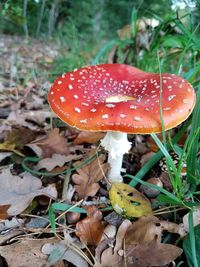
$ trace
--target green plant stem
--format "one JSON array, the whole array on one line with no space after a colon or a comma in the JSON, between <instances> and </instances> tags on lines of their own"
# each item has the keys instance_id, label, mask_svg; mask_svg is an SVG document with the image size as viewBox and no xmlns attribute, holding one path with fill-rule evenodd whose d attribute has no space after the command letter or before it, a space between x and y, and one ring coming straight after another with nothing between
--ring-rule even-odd
<instances>
[{"instance_id":1,"label":"green plant stem","mask_svg":"<svg viewBox=\"0 0 200 267\"><path fill-rule=\"evenodd\" d=\"M160 151L156 153L134 176L138 178L138 179L142 179L155 164L163 157L163 153ZM172 139L172 143L174 144L178 142L181 138L183 134L186 130L190 124L191 121L189 119L185 124L180 130ZM133 178L129 185L135 187L138 183L138 181L135 181ZM169 141L167 144L167 149L171 148L170 147Z\"/></svg>"},{"instance_id":2,"label":"green plant stem","mask_svg":"<svg viewBox=\"0 0 200 267\"><path fill-rule=\"evenodd\" d=\"M189 233L190 243L192 254L193 263L193 267L199 267L199 265L197 261L196 248L196 244L195 235L193 221L193 209L192 209L189 214Z\"/></svg>"}]
</instances>

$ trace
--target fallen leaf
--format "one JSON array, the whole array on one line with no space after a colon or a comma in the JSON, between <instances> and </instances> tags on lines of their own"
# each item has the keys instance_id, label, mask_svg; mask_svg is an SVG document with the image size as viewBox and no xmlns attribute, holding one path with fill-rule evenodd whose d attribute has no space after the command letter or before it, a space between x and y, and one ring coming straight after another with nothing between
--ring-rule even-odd
<instances>
[{"instance_id":1,"label":"fallen leaf","mask_svg":"<svg viewBox=\"0 0 200 267\"><path fill-rule=\"evenodd\" d=\"M48 264L45 266L51 266L54 264L55 264L61 260L65 260L68 262L69 262L78 267L88 267L88 265L85 259L76 251L67 246L65 240L58 243L53 244L49 243L45 244L42 248L42 253L48 255L50 255L48 259Z\"/></svg>"},{"instance_id":2,"label":"fallen leaf","mask_svg":"<svg viewBox=\"0 0 200 267\"><path fill-rule=\"evenodd\" d=\"M169 244L163 244L157 241L156 237L155 239L154 239L148 243L135 246L131 245L127 245L125 241L125 262L127 263L126 267L132 267L132 266L136 267L153 266L165 266L174 260L179 256L182 254L182 249L176 246Z\"/></svg>"},{"instance_id":3,"label":"fallen leaf","mask_svg":"<svg viewBox=\"0 0 200 267\"><path fill-rule=\"evenodd\" d=\"M7 211L10 206L11 205L0 205L0 219L4 220L8 218L8 214Z\"/></svg>"},{"instance_id":4,"label":"fallen leaf","mask_svg":"<svg viewBox=\"0 0 200 267\"><path fill-rule=\"evenodd\" d=\"M12 152L0 152L0 162L6 158L12 155Z\"/></svg>"},{"instance_id":5,"label":"fallen leaf","mask_svg":"<svg viewBox=\"0 0 200 267\"><path fill-rule=\"evenodd\" d=\"M106 249L105 249L101 255L101 261L95 263L95 267L103 267L124 266L123 258L118 254L120 254L119 251L123 249L123 245L124 237L128 227L132 224L131 223L129 220L124 220L120 226L117 233L116 237L116 241L115 246L114 248L110 246ZM98 246L97 249L95 250L98 250ZM99 245L101 245L100 243Z\"/></svg>"},{"instance_id":6,"label":"fallen leaf","mask_svg":"<svg viewBox=\"0 0 200 267\"><path fill-rule=\"evenodd\" d=\"M31 218L30 221L28 221L25 225L26 228L45 228L49 223L49 221L48 216L45 216L41 217Z\"/></svg>"},{"instance_id":7,"label":"fallen leaf","mask_svg":"<svg viewBox=\"0 0 200 267\"><path fill-rule=\"evenodd\" d=\"M51 158L45 158L39 161L37 165L35 167L36 170L45 169L48 171L52 171L55 167L61 167L66 163L67 163L71 161L80 159L83 156L79 155L71 155L71 154L67 156L58 154L53 154Z\"/></svg>"},{"instance_id":8,"label":"fallen leaf","mask_svg":"<svg viewBox=\"0 0 200 267\"><path fill-rule=\"evenodd\" d=\"M121 215L127 217L140 217L144 215L146 216L152 214L152 210L150 201L142 194L134 188L126 184L122 183L113 183L109 192L109 198L114 210Z\"/></svg>"},{"instance_id":9,"label":"fallen leaf","mask_svg":"<svg viewBox=\"0 0 200 267\"><path fill-rule=\"evenodd\" d=\"M155 154L155 152L148 152L144 154L141 156L140 162L141 166L142 166L150 160Z\"/></svg>"},{"instance_id":10,"label":"fallen leaf","mask_svg":"<svg viewBox=\"0 0 200 267\"><path fill-rule=\"evenodd\" d=\"M24 145L34 140L38 134L38 132L36 131L34 131L26 127L18 127L13 129L9 132L5 140L5 142L6 142L10 144L14 144L16 149L20 149L19 150L24 148Z\"/></svg>"},{"instance_id":11,"label":"fallen leaf","mask_svg":"<svg viewBox=\"0 0 200 267\"><path fill-rule=\"evenodd\" d=\"M149 216L147 217L142 217L135 222L127 229L125 237L125 252L124 254L126 258L127 266L134 266L138 267L149 266L162 266L168 264L182 254L182 249L174 245L161 243L161 239L163 231L167 231L173 233L179 233L179 225L166 221L161 221L157 218L153 216Z\"/></svg>"},{"instance_id":12,"label":"fallen leaf","mask_svg":"<svg viewBox=\"0 0 200 267\"><path fill-rule=\"evenodd\" d=\"M87 217L80 221L76 224L76 230L75 232L76 234L84 244L89 245L96 245L100 242L104 229L104 225L102 221L102 215L101 211L96 209L95 206L91 206L84 208L87 209Z\"/></svg>"},{"instance_id":13,"label":"fallen leaf","mask_svg":"<svg viewBox=\"0 0 200 267\"><path fill-rule=\"evenodd\" d=\"M55 265L51 267L65 267L66 266L64 262L62 261L60 261L55 264L53 264Z\"/></svg>"},{"instance_id":14,"label":"fallen leaf","mask_svg":"<svg viewBox=\"0 0 200 267\"><path fill-rule=\"evenodd\" d=\"M151 241L157 236L158 240L161 241L162 233L165 230L172 233L178 233L179 235L180 228L179 230L179 225L168 221L164 221L164 220L160 221L157 217L153 216L149 216L145 217L141 217L129 227L126 233L126 241L128 245L130 243L134 245L147 243Z\"/></svg>"},{"instance_id":15,"label":"fallen leaf","mask_svg":"<svg viewBox=\"0 0 200 267\"><path fill-rule=\"evenodd\" d=\"M7 151L12 151L12 152L21 156L24 156L19 150L23 149L26 143L31 142L35 137L38 133L25 127L19 127L13 129L8 133L6 138L5 138L4 142L0 144L0 150Z\"/></svg>"},{"instance_id":16,"label":"fallen leaf","mask_svg":"<svg viewBox=\"0 0 200 267\"><path fill-rule=\"evenodd\" d=\"M43 125L48 118L52 117L52 113L48 110L36 110L32 111L28 111L24 112L23 116L25 120L29 121L29 122L33 122L40 125ZM29 124L29 129L30 127L30 123Z\"/></svg>"},{"instance_id":17,"label":"fallen leaf","mask_svg":"<svg viewBox=\"0 0 200 267\"><path fill-rule=\"evenodd\" d=\"M109 167L108 163L103 163L105 159L105 158L102 154L101 156L90 163L79 169L77 169L78 174L74 174L72 177L73 182L76 184L75 187L77 194L78 192L79 199L81 199L89 196L93 196L96 194L100 187L98 183L104 176L107 172L109 168ZM76 162L75 167L83 163L81 162Z\"/></svg>"},{"instance_id":18,"label":"fallen leaf","mask_svg":"<svg viewBox=\"0 0 200 267\"><path fill-rule=\"evenodd\" d=\"M60 135L59 130L60 129L56 128L49 133L48 137L43 138L39 140L36 140L30 144L33 144L39 146L42 150L42 157L45 158L49 158L54 154L68 155L69 153L69 148L68 148L66 139L62 136Z\"/></svg>"},{"instance_id":19,"label":"fallen leaf","mask_svg":"<svg viewBox=\"0 0 200 267\"><path fill-rule=\"evenodd\" d=\"M78 145L80 144L87 143L92 144L96 143L102 139L105 135L105 133L99 132L93 132L85 131L81 131L76 138L75 137L74 143Z\"/></svg>"},{"instance_id":20,"label":"fallen leaf","mask_svg":"<svg viewBox=\"0 0 200 267\"><path fill-rule=\"evenodd\" d=\"M193 212L193 225L194 227L200 224L200 207L194 207ZM187 213L187 214L183 216L183 224L180 225L183 229L185 232L185 234L189 232L189 213Z\"/></svg>"},{"instance_id":21,"label":"fallen leaf","mask_svg":"<svg viewBox=\"0 0 200 267\"><path fill-rule=\"evenodd\" d=\"M1 143L0 146L0 150L5 151L10 151L20 156L24 157L24 155L19 151L14 148L16 147L15 144L11 144L7 142L3 142L5 143Z\"/></svg>"},{"instance_id":22,"label":"fallen leaf","mask_svg":"<svg viewBox=\"0 0 200 267\"><path fill-rule=\"evenodd\" d=\"M51 198L57 198L57 193L56 189L54 185L50 185L44 188L42 185L41 180L37 178L26 172L22 173L21 176L12 175L9 169L4 169L0 175L0 205L10 205L7 212L9 216L14 216L19 214L28 207L28 206L35 197L41 195L45 195Z\"/></svg>"},{"instance_id":23,"label":"fallen leaf","mask_svg":"<svg viewBox=\"0 0 200 267\"><path fill-rule=\"evenodd\" d=\"M117 231L117 227L113 225L109 224L104 228L104 231L100 242L96 248L95 251L95 258L99 263L100 261L102 252L109 246L113 246L114 242L115 242L115 238Z\"/></svg>"},{"instance_id":24,"label":"fallen leaf","mask_svg":"<svg viewBox=\"0 0 200 267\"><path fill-rule=\"evenodd\" d=\"M160 221L158 218L151 216L147 217L142 217L132 224L130 221L126 220L122 223L118 230L116 238L116 244L113 250L111 247L110 247L103 251L101 258L101 262L97 262L94 267L111 267L115 266L128 267L163 266L169 263L175 259L182 253L182 249L170 244L163 244L160 242L162 233L165 230L169 231L173 233L178 233L179 229L178 225L174 223L164 221Z\"/></svg>"},{"instance_id":25,"label":"fallen leaf","mask_svg":"<svg viewBox=\"0 0 200 267\"><path fill-rule=\"evenodd\" d=\"M27 118L24 112L19 110L17 111L13 111L9 114L8 118L3 122L13 126L13 125L20 126L18 125L22 126L27 127L33 130L36 130L37 128L36 126L31 124L31 123L26 121Z\"/></svg>"},{"instance_id":26,"label":"fallen leaf","mask_svg":"<svg viewBox=\"0 0 200 267\"><path fill-rule=\"evenodd\" d=\"M24 240L17 242L15 242L6 246L0 246L0 255L5 258L6 262L7 262L8 266L13 267L25 266L26 267L36 267L34 266L41 267L46 266L47 260L47 256L42 253L41 249L44 244L48 242L51 242L51 239L46 239L34 240L24 239ZM55 237L53 240L52 238L52 242L55 242Z\"/></svg>"},{"instance_id":27,"label":"fallen leaf","mask_svg":"<svg viewBox=\"0 0 200 267\"><path fill-rule=\"evenodd\" d=\"M120 40L131 39L131 26L132 25L128 24L124 26L122 26L124 27L118 30L117 31L117 35L119 36Z\"/></svg>"}]
</instances>

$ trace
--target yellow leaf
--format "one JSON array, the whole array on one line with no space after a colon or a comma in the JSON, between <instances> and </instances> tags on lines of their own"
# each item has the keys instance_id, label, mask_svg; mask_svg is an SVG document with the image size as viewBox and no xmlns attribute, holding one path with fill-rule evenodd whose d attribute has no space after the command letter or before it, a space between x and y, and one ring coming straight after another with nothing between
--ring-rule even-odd
<instances>
[{"instance_id":1,"label":"yellow leaf","mask_svg":"<svg viewBox=\"0 0 200 267\"><path fill-rule=\"evenodd\" d=\"M24 155L22 153L15 149L16 145L15 147L15 144L11 144L6 141L5 142L0 144L0 152L1 150L4 151L10 151L20 156L24 157Z\"/></svg>"},{"instance_id":2,"label":"yellow leaf","mask_svg":"<svg viewBox=\"0 0 200 267\"><path fill-rule=\"evenodd\" d=\"M109 192L109 195L110 201L115 211L123 216L128 217L138 217L150 215L152 214L152 210L150 201L142 194L134 188L126 184L122 183L113 183L111 188Z\"/></svg>"}]
</instances>

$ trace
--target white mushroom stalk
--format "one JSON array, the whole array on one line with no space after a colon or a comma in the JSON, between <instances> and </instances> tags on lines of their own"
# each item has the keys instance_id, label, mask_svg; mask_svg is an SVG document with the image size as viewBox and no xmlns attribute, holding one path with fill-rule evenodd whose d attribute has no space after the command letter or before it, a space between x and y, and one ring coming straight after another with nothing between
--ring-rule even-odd
<instances>
[{"instance_id":1,"label":"white mushroom stalk","mask_svg":"<svg viewBox=\"0 0 200 267\"><path fill-rule=\"evenodd\" d=\"M108 162L110 165L110 170L108 174L108 178L111 183L116 182L122 182L123 180L121 173L122 163L123 159L123 155L128 152L131 147L131 142L128 141L126 133L119 132L109 131L106 135L101 141L101 145L108 151Z\"/></svg>"}]
</instances>

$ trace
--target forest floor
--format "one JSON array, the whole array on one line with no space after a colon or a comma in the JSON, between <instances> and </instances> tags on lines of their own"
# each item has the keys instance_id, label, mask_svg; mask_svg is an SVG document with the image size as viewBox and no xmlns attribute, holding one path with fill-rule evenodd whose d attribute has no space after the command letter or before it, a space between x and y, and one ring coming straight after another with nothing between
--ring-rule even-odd
<instances>
[{"instance_id":1,"label":"forest floor","mask_svg":"<svg viewBox=\"0 0 200 267\"><path fill-rule=\"evenodd\" d=\"M135 223L118 215L110 209L103 213L97 208L105 208L109 202L107 187L104 175L108 169L104 150L97 156L98 143L104 134L79 132L61 123L50 110L47 100L47 93L51 85L50 81L56 77L52 77L54 60L59 54L59 47L52 41L48 42L31 39L24 41L21 37L0 35L0 180L0 267L34 267L53 266L57 267L72 266L97 266L101 267L118 266L146 266L146 260L152 260L150 265L166 266L181 254L180 241L169 236L170 245L161 243L162 235L164 231L183 236L188 230L188 223L183 224L182 216L177 220L178 224L168 221L173 219L173 215L166 215L162 217L149 216L141 218ZM124 160L124 166L129 173L134 173L155 154L156 147L152 140L142 136L130 137L135 146ZM148 178L160 176L161 171L158 163L148 174ZM52 201L65 203L66 206L53 206L49 219L48 214ZM66 209L71 209L74 204L82 208L66 213ZM163 181L170 191L171 189L165 174ZM83 206L87 211L87 217L79 212L83 212ZM144 208L148 206L150 202L146 200ZM140 193L135 192L136 196L140 199ZM71 169L66 175L65 169ZM59 218L54 218L54 211ZM51 255L46 266L49 253ZM152 198L151 203L156 206ZM96 158L91 159L94 154ZM56 229L52 229L56 224Z\"/></svg>"}]
</instances>

